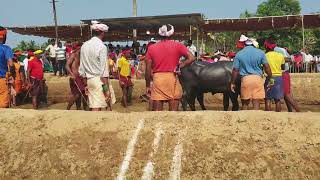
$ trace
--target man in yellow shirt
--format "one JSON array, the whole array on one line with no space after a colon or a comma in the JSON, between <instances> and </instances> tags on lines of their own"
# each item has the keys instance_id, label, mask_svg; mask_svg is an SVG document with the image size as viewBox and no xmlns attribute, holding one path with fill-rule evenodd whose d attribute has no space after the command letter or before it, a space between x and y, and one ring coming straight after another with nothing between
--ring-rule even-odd
<instances>
[{"instance_id":1,"label":"man in yellow shirt","mask_svg":"<svg viewBox=\"0 0 320 180\"><path fill-rule=\"evenodd\" d=\"M119 82L122 89L123 95L122 100L122 104L125 108L129 105L128 104L130 105L132 101L132 97L133 83L132 84L130 73L131 75L131 67L129 59L131 55L131 54L130 50L126 50L122 52L122 57L119 59L118 64Z\"/></svg>"},{"instance_id":2,"label":"man in yellow shirt","mask_svg":"<svg viewBox=\"0 0 320 180\"><path fill-rule=\"evenodd\" d=\"M285 59L283 55L279 53L274 51L274 49L276 45L273 40L269 39L270 40L266 40L264 44L267 51L266 56L268 62L271 70L272 72L272 77L269 81L269 82L266 81L265 85L266 95L265 104L266 102L265 110L267 111L271 111L271 100L274 100L276 104L276 112L281 112L281 99L283 99L284 95L283 86L282 73L282 69L285 63Z\"/></svg>"}]
</instances>

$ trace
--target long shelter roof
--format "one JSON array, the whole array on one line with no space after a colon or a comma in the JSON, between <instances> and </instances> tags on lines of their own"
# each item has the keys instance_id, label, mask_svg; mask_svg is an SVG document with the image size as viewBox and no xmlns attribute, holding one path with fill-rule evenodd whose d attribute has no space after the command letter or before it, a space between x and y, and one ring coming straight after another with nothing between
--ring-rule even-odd
<instances>
[{"instance_id":1,"label":"long shelter roof","mask_svg":"<svg viewBox=\"0 0 320 180\"><path fill-rule=\"evenodd\" d=\"M91 21L94 20L107 24L110 28L107 34L108 41L126 41L132 39L133 29L137 29L137 40L146 40L157 36L157 32L159 27L164 24L172 24L175 28L175 38L180 40L189 39L190 33L190 26L197 27L205 33L208 32L220 32L237 31L241 32L254 31L263 31L276 29L297 28L316 28L320 27L320 14L302 15L275 16L263 17L256 17L240 19L212 19L214 20L205 19L203 15L199 13L194 13L192 14L180 14L176 15L154 16L120 18L98 19L94 19L82 20L80 24L76 25L59 25L58 30L59 38L63 40L80 40L78 39L86 40L91 36L90 27ZM21 34L39 36L50 38L55 38L55 27L51 25L52 26L37 26L15 27L7 27L12 31ZM149 31L150 35L145 34Z\"/></svg>"}]
</instances>

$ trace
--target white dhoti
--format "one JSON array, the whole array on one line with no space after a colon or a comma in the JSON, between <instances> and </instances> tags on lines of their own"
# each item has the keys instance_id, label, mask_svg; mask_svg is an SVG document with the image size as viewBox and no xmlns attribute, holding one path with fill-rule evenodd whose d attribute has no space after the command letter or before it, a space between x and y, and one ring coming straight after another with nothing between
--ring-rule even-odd
<instances>
[{"instance_id":1,"label":"white dhoti","mask_svg":"<svg viewBox=\"0 0 320 180\"><path fill-rule=\"evenodd\" d=\"M107 107L106 99L104 95L102 86L103 84L100 77L96 77L87 80L88 90L89 107L92 108L103 108Z\"/></svg>"},{"instance_id":2,"label":"white dhoti","mask_svg":"<svg viewBox=\"0 0 320 180\"><path fill-rule=\"evenodd\" d=\"M115 104L116 102L116 98L114 90L112 86L111 82L109 82L109 88L111 96L111 104Z\"/></svg>"}]
</instances>

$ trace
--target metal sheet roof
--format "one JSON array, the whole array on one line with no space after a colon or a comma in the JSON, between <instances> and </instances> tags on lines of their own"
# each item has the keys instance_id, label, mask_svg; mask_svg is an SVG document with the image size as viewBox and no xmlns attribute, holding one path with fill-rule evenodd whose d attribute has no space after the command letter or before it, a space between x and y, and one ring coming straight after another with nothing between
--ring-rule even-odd
<instances>
[{"instance_id":1,"label":"metal sheet roof","mask_svg":"<svg viewBox=\"0 0 320 180\"><path fill-rule=\"evenodd\" d=\"M128 29L157 29L164 24L169 24L173 25L178 28L189 28L190 25L196 26L198 25L202 25L204 22L203 16L201 14L197 13L192 13L194 14L182 14L174 15L154 16L134 17L120 18L98 19L80 20L86 24L91 24L91 20L96 20L100 22L101 23L106 24L110 27L111 31L112 29L120 31L124 31Z\"/></svg>"},{"instance_id":2,"label":"metal sheet roof","mask_svg":"<svg viewBox=\"0 0 320 180\"><path fill-rule=\"evenodd\" d=\"M157 37L157 32L159 27L164 24L171 24L175 26L175 39L182 40L189 39L190 29L190 24L194 27L198 27L205 32L218 32L237 31L241 32L254 31L263 31L276 29L295 28L301 28L303 22L305 28L315 28L320 27L320 14L297 16L285 16L263 17L258 17L243 19L223 19L205 20L202 14L196 13L192 14L181 14L177 15L155 16L121 18L82 20L82 23L77 25L63 25L59 26L59 38L63 40L87 40L91 35L90 28L91 20L97 20L110 26L109 32L107 34L108 41L126 41L132 39L133 29L137 28L137 34L138 40L146 40L152 37ZM11 27L7 28L14 32L25 35L32 35L50 38L55 38L55 26L29 26L27 27ZM150 35L146 35L146 31L150 31Z\"/></svg>"},{"instance_id":3,"label":"metal sheet roof","mask_svg":"<svg viewBox=\"0 0 320 180\"><path fill-rule=\"evenodd\" d=\"M278 29L283 29L288 28L293 29L298 28L302 28L302 21L304 24L304 28L315 28L320 27L320 14L316 14L312 15L307 15L299 16L301 15L279 16L261 17L257 17L241 19L222 19L206 20L202 28L207 32L218 32L237 31L241 32L252 31L262 31Z\"/></svg>"}]
</instances>

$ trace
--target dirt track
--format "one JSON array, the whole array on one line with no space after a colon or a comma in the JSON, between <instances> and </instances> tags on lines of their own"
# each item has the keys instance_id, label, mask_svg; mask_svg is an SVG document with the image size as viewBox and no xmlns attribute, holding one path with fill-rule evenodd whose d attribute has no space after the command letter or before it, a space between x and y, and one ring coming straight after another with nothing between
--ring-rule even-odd
<instances>
[{"instance_id":1,"label":"dirt track","mask_svg":"<svg viewBox=\"0 0 320 180\"><path fill-rule=\"evenodd\" d=\"M320 74L292 74L292 89L294 97L300 105L302 110L305 112L311 111L312 112L320 112L320 82L317 80L320 79ZM49 103L49 107L43 109L57 109L62 110L66 108L67 104L66 105L70 91L68 82L68 78L60 78L46 75L47 83L49 87L49 92L48 97ZM146 111L147 107L147 103L142 103L139 99L140 95L144 94L145 90L145 80L135 80L134 83L135 85L133 95L134 102L132 106L127 109L122 108L120 104L118 103L113 106L114 111L119 112L141 112ZM213 95L209 94L205 94L205 104L209 110L222 110L222 95L220 94ZM119 87L118 81L112 81L113 86L115 90L116 96L119 102L121 95L121 91ZM23 106L17 108L32 108L31 104ZM286 111L285 105L283 105L283 111Z\"/></svg>"},{"instance_id":2,"label":"dirt track","mask_svg":"<svg viewBox=\"0 0 320 180\"><path fill-rule=\"evenodd\" d=\"M83 112L16 110L0 110L0 179L18 178L41 179L115 179L119 174L125 156L129 157L128 165L121 174L128 179L140 179L144 174L143 170L149 160L154 163L154 179L167 179L173 176L178 176L184 179L320 179L320 113L303 113L299 114L255 112L213 112L149 113L151 112L129 114L104 112L100 113ZM154 145L155 134L162 129L158 139L159 143ZM150 169L145 174L152 173ZM136 132L136 141L133 140Z\"/></svg>"},{"instance_id":3,"label":"dirt track","mask_svg":"<svg viewBox=\"0 0 320 180\"><path fill-rule=\"evenodd\" d=\"M64 109L69 92L67 78L58 78L48 76L50 106L39 111L27 110L0 110L0 179L113 179L117 178L139 179L152 176L156 179L171 179L175 177L185 179L320 179L320 113L278 113L258 111L225 112L217 111L171 113L167 112L145 112L147 104L139 102L138 96L144 93L144 81L135 81L134 97L135 101L133 106L125 109L118 104L113 105L115 112L102 112L64 111L51 109ZM305 111L320 111L319 104L320 98L319 75L305 75L293 75L293 93L300 104L314 104L310 106L304 106ZM215 96L207 95L205 100L210 110L222 110L221 96ZM116 81L112 81L117 97L120 97L119 87ZM31 108L31 105L17 107L20 108Z\"/></svg>"}]
</instances>

